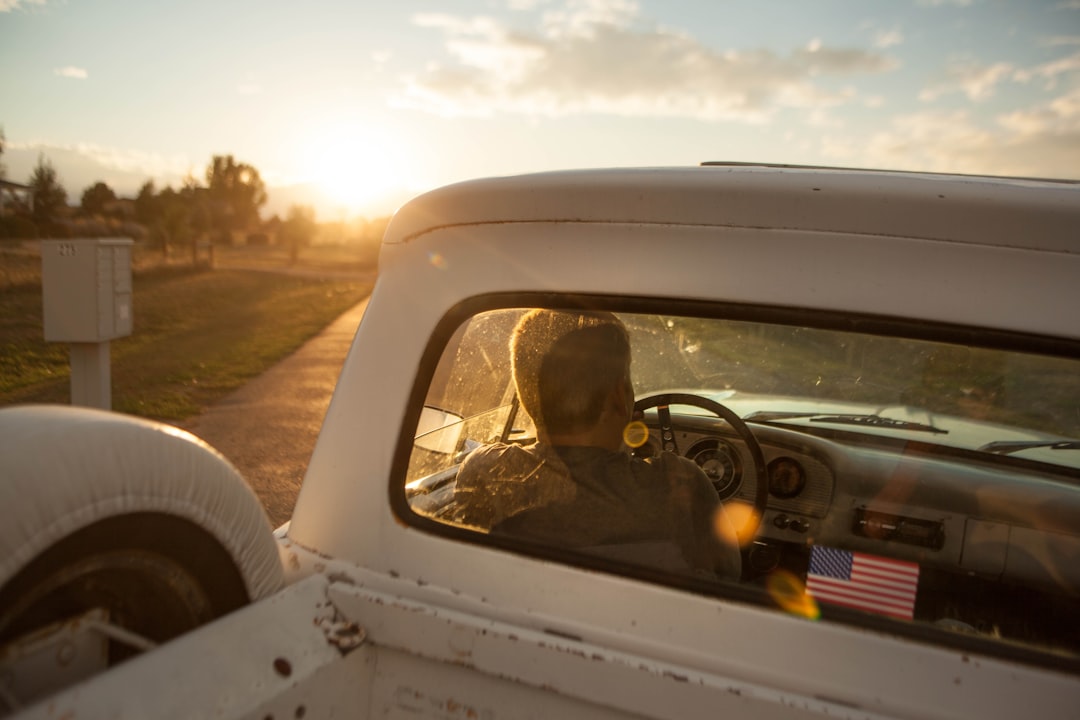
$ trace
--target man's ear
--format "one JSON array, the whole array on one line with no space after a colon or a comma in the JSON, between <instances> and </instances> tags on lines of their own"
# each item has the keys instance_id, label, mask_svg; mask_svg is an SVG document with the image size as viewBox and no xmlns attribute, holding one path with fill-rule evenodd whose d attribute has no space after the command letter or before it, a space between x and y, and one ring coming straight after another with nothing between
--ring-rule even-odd
<instances>
[{"instance_id":1,"label":"man's ear","mask_svg":"<svg viewBox=\"0 0 1080 720\"><path fill-rule=\"evenodd\" d=\"M632 405L628 408L626 403L628 396L633 397L628 393L627 382L626 378L622 378L613 384L608 394L606 401L608 409L619 416L632 414L633 409Z\"/></svg>"}]
</instances>

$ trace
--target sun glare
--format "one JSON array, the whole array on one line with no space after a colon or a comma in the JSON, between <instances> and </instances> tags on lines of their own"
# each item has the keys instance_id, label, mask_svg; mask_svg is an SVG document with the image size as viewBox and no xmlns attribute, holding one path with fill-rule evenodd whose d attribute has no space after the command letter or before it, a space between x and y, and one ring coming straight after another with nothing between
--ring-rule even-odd
<instances>
[{"instance_id":1,"label":"sun glare","mask_svg":"<svg viewBox=\"0 0 1080 720\"><path fill-rule=\"evenodd\" d=\"M398 139L388 133L359 126L343 126L314 128L305 139L303 155L304 180L316 184L329 203L353 213L363 214L369 212L383 199L399 192L409 185L406 169L408 160Z\"/></svg>"}]
</instances>

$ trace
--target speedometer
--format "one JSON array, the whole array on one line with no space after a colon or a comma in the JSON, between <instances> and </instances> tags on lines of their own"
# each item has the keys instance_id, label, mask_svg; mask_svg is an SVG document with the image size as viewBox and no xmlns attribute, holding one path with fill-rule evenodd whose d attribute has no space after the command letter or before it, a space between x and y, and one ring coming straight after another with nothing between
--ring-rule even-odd
<instances>
[{"instance_id":1,"label":"speedometer","mask_svg":"<svg viewBox=\"0 0 1080 720\"><path fill-rule=\"evenodd\" d=\"M742 466L739 454L735 447L723 441L711 439L696 444L688 451L687 456L695 462L706 474L719 494L721 499L725 499L734 494L738 487L741 478Z\"/></svg>"}]
</instances>

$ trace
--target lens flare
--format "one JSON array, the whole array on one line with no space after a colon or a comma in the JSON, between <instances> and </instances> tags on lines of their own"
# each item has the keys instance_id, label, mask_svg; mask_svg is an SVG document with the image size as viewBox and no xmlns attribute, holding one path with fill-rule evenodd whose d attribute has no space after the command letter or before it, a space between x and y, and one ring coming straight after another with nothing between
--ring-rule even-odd
<instances>
[{"instance_id":1,"label":"lens flare","mask_svg":"<svg viewBox=\"0 0 1080 720\"><path fill-rule=\"evenodd\" d=\"M631 448L637 448L643 446L648 439L649 433L647 426L641 421L632 421L625 426L623 432L623 440L626 445Z\"/></svg>"},{"instance_id":2,"label":"lens flare","mask_svg":"<svg viewBox=\"0 0 1080 720\"><path fill-rule=\"evenodd\" d=\"M718 537L724 538L728 534L733 533L737 539L739 546L747 546L753 541L755 532L759 522L759 517L751 504L736 500L723 503L724 513L717 515L714 519L715 531ZM725 519L731 525L730 529L720 527L725 523Z\"/></svg>"},{"instance_id":3,"label":"lens flare","mask_svg":"<svg viewBox=\"0 0 1080 720\"><path fill-rule=\"evenodd\" d=\"M820 609L814 598L808 593L802 581L792 573L782 570L775 570L766 579L766 589L770 596L782 609L791 614L811 620L818 620L820 616Z\"/></svg>"},{"instance_id":4,"label":"lens flare","mask_svg":"<svg viewBox=\"0 0 1080 720\"><path fill-rule=\"evenodd\" d=\"M726 511L727 507L726 505L717 508L712 517L713 529L713 535L725 545L735 548L739 548L739 539L735 527Z\"/></svg>"},{"instance_id":5,"label":"lens flare","mask_svg":"<svg viewBox=\"0 0 1080 720\"><path fill-rule=\"evenodd\" d=\"M440 253L432 251L428 256L429 262L438 269L445 270L447 266L447 261Z\"/></svg>"}]
</instances>

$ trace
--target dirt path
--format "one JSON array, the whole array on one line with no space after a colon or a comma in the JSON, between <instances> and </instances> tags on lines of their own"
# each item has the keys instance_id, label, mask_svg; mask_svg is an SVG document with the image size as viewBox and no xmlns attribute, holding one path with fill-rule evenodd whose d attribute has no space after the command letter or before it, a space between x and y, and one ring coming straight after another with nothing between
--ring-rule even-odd
<instances>
[{"instance_id":1,"label":"dirt path","mask_svg":"<svg viewBox=\"0 0 1080 720\"><path fill-rule=\"evenodd\" d=\"M182 425L217 449L237 467L261 499L275 528L289 519L309 460L344 359L367 304L365 300L344 314L298 350L263 374Z\"/></svg>"}]
</instances>

